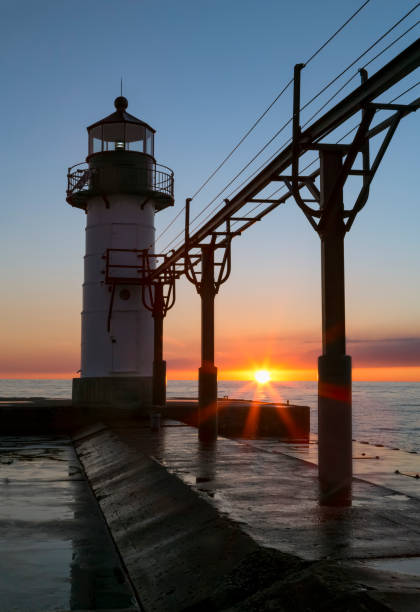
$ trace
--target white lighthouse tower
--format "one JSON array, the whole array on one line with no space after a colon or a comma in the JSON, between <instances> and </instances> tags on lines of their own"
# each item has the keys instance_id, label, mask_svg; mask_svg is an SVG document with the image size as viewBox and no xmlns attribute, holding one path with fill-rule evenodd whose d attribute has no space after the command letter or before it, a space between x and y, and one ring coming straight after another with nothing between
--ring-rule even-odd
<instances>
[{"instance_id":1,"label":"white lighthouse tower","mask_svg":"<svg viewBox=\"0 0 420 612\"><path fill-rule=\"evenodd\" d=\"M73 380L73 403L81 405L126 405L147 406L151 404L153 355L153 320L150 312L143 306L139 282L139 253L145 248L154 253L154 214L173 203L173 171L156 163L154 155L154 128L126 112L128 101L122 96L115 99L115 112L87 128L89 144L86 162L69 168L68 178L67 203L86 211L86 243L83 294L81 358L81 377Z\"/></svg>"}]
</instances>

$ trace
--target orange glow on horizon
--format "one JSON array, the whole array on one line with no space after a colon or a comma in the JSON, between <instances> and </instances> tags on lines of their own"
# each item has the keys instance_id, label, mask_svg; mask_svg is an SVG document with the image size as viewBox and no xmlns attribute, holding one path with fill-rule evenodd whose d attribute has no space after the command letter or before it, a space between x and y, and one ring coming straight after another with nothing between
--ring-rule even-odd
<instances>
[{"instance_id":1,"label":"orange glow on horizon","mask_svg":"<svg viewBox=\"0 0 420 612\"><path fill-rule=\"evenodd\" d=\"M359 368L355 367L353 371L353 381L365 382L420 382L420 367L405 367ZM270 382L284 382L317 381L317 369L280 369L270 368ZM32 379L69 380L80 377L77 372L50 372L32 372L28 371L12 372L0 372L0 379ZM254 381L255 369L223 370L219 369L217 378L221 381L238 381L245 382ZM197 380L199 370L172 370L168 363L167 380Z\"/></svg>"},{"instance_id":2,"label":"orange glow on horizon","mask_svg":"<svg viewBox=\"0 0 420 612\"><path fill-rule=\"evenodd\" d=\"M420 367L415 366L416 367L377 367L353 368L353 381L392 382L420 382Z\"/></svg>"},{"instance_id":3,"label":"orange glow on horizon","mask_svg":"<svg viewBox=\"0 0 420 612\"><path fill-rule=\"evenodd\" d=\"M420 367L416 366L412 367L370 367L360 368L354 367L352 373L353 377L353 381L364 382L420 382ZM314 381L318 380L317 368L275 369L269 369L271 377L270 382L285 382ZM218 380L246 381L253 380L254 374L254 370L245 370L224 370L219 372ZM197 377L195 373L194 378Z\"/></svg>"},{"instance_id":4,"label":"orange glow on horizon","mask_svg":"<svg viewBox=\"0 0 420 612\"><path fill-rule=\"evenodd\" d=\"M72 372L68 373L58 372L12 372L0 372L0 379L7 380L70 380L74 378L79 378L79 374Z\"/></svg>"}]
</instances>

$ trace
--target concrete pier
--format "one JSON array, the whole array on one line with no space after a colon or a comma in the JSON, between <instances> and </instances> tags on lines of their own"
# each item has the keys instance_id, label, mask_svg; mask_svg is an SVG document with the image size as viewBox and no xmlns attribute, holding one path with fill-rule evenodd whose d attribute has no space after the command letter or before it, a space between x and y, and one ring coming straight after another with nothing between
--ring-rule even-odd
<instances>
[{"instance_id":1,"label":"concrete pier","mask_svg":"<svg viewBox=\"0 0 420 612\"><path fill-rule=\"evenodd\" d=\"M125 403L116 408L112 404L75 403L68 400L54 400L42 398L14 399L0 399L0 434L15 433L52 432L67 433L99 421L110 424L135 419L143 419L148 422L151 408L133 402L129 405ZM223 399L218 398L217 402L218 422L218 433L222 435L248 438L270 436L291 440L308 439L310 428L309 407L275 403L254 402L247 400ZM158 406L162 416L178 420L197 427L199 422L199 402L193 399L179 398L167 400L165 406Z\"/></svg>"},{"instance_id":2,"label":"concrete pier","mask_svg":"<svg viewBox=\"0 0 420 612\"><path fill-rule=\"evenodd\" d=\"M172 419L162 419L160 429L152 432L149 420L127 415L123 418L87 424L75 431L76 420L66 422L73 432L73 443L82 471L78 474L85 474L121 559L129 581L144 611L227 610L239 612L272 610L300 612L328 610L336 612L378 611L415 612L420 609L420 531L418 527L420 500L419 455L353 441L353 505L349 507L321 507L317 467L317 437L285 442L283 436L226 438L219 436L213 444L199 442L196 428ZM90 530L88 521L84 523L84 513L78 513L76 522L67 522L67 528ZM38 402L39 413L54 412L53 404ZM0 411L2 423L14 404L9 401ZM29 401L15 406L29 414L32 406ZM48 506L48 495L53 489L46 485L44 505ZM37 422L35 402L32 402L33 424ZM66 413L72 407L62 402L60 409ZM47 612L47 607L30 608L34 612ZM50 429L65 420L49 422ZM115 609L106 602L100 609ZM25 588L30 587L30 581L21 580Z\"/></svg>"},{"instance_id":3,"label":"concrete pier","mask_svg":"<svg viewBox=\"0 0 420 612\"><path fill-rule=\"evenodd\" d=\"M276 437L289 440L308 439L310 430L310 410L308 406L301 406L289 404L260 402L238 399L219 399L217 401L217 422L219 435L240 438L249 438ZM198 418L197 401L183 398L168 400L164 413L167 418L176 419L193 426L198 426Z\"/></svg>"},{"instance_id":4,"label":"concrete pier","mask_svg":"<svg viewBox=\"0 0 420 612\"><path fill-rule=\"evenodd\" d=\"M420 489L407 495L390 488L372 484L365 478L353 481L353 507L323 507L319 505L319 489L316 465L285 454L283 445L278 450L274 441L245 441L218 438L215 444L200 444L193 429L175 422L166 422L159 432L152 435L144 428L91 429L76 440L76 448L118 546L126 562L130 574L142 593L142 604L146 610L335 610L403 610L413 612L420 609L420 589L418 579L420 560L420 531L417 526L420 509ZM411 561L413 574L407 573L407 564ZM387 563L394 561L391 571L386 571Z\"/></svg>"}]
</instances>

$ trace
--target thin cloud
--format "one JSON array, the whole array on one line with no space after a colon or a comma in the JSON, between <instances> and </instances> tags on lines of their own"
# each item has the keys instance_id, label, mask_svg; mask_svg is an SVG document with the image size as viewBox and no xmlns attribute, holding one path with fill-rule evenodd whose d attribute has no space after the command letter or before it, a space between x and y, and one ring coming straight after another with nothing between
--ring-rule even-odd
<instances>
[{"instance_id":1,"label":"thin cloud","mask_svg":"<svg viewBox=\"0 0 420 612\"><path fill-rule=\"evenodd\" d=\"M350 340L348 344L352 346L350 351L357 366L375 366L379 367L384 366L405 367L420 366L420 338L412 337L407 337L403 338L384 338L377 340Z\"/></svg>"},{"instance_id":2,"label":"thin cloud","mask_svg":"<svg viewBox=\"0 0 420 612\"><path fill-rule=\"evenodd\" d=\"M188 370L192 369L196 369L200 366L200 362L196 359L192 358L176 358L176 357L167 360L168 369L180 370L184 369Z\"/></svg>"}]
</instances>

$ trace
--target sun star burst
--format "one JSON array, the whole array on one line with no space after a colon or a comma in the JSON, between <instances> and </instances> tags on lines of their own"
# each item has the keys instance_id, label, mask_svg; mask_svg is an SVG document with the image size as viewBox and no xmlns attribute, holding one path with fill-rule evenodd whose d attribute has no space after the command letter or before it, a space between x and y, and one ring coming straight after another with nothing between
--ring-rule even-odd
<instances>
[{"instance_id":1,"label":"sun star burst","mask_svg":"<svg viewBox=\"0 0 420 612\"><path fill-rule=\"evenodd\" d=\"M267 370L259 370L255 371L254 376L255 379L258 384L265 384L269 382L271 378L270 372Z\"/></svg>"}]
</instances>

